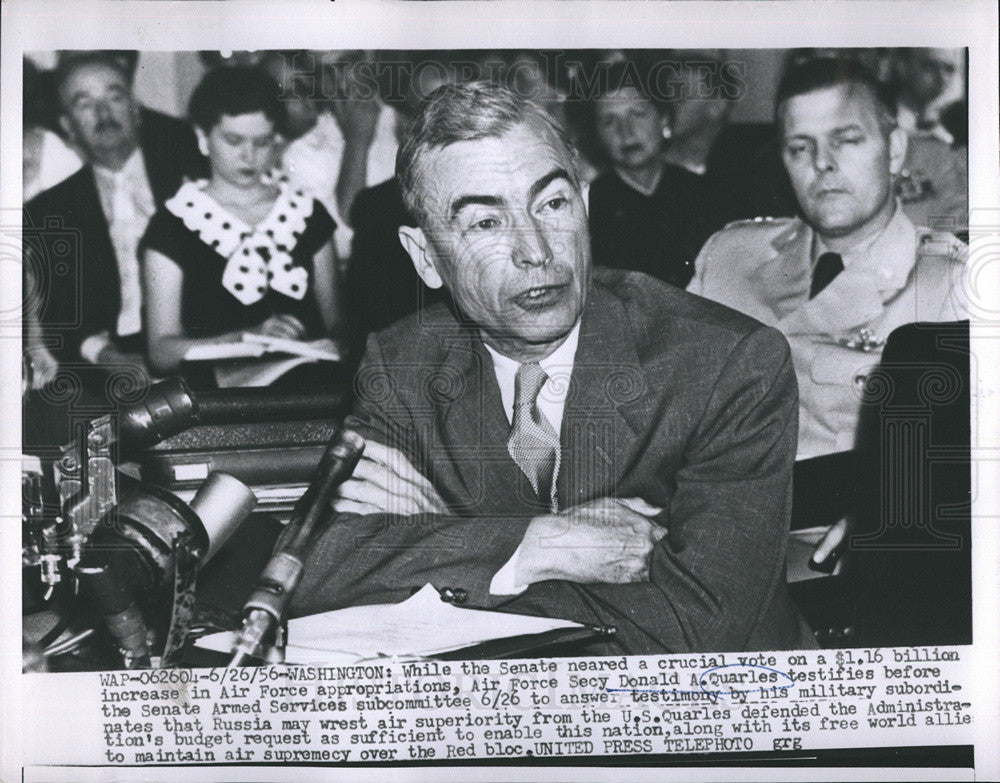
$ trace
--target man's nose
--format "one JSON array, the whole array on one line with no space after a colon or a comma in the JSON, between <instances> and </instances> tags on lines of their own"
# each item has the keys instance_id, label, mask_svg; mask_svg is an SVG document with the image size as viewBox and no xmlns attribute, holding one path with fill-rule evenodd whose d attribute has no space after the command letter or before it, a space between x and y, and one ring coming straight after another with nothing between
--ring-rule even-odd
<instances>
[{"instance_id":1,"label":"man's nose","mask_svg":"<svg viewBox=\"0 0 1000 783\"><path fill-rule=\"evenodd\" d=\"M616 125L617 134L621 140L628 140L633 134L634 130L634 124L629 117L618 118Z\"/></svg>"},{"instance_id":2,"label":"man's nose","mask_svg":"<svg viewBox=\"0 0 1000 783\"><path fill-rule=\"evenodd\" d=\"M547 237L541 225L532 216L513 227L516 233L514 251L514 261L517 266L544 266L552 260L553 254Z\"/></svg>"},{"instance_id":3,"label":"man's nose","mask_svg":"<svg viewBox=\"0 0 1000 783\"><path fill-rule=\"evenodd\" d=\"M102 121L111 118L112 115L111 108L108 102L99 100L95 104L95 114L98 119Z\"/></svg>"},{"instance_id":4,"label":"man's nose","mask_svg":"<svg viewBox=\"0 0 1000 783\"><path fill-rule=\"evenodd\" d=\"M817 172L833 171L836 167L836 163L833 150L829 144L821 143L816 148L814 159L814 166Z\"/></svg>"}]
</instances>

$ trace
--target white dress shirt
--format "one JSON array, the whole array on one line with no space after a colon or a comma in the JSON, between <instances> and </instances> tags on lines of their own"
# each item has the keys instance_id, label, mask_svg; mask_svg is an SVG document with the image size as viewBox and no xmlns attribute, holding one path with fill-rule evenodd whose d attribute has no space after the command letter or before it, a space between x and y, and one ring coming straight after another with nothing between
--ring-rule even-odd
<instances>
[{"instance_id":1,"label":"white dress shirt","mask_svg":"<svg viewBox=\"0 0 1000 783\"><path fill-rule=\"evenodd\" d=\"M548 377L537 398L538 411L547 419L557 434L561 434L561 425L579 338L580 324L578 321L563 343L550 356L538 362ZM512 423L515 397L515 378L521 362L502 355L487 345L487 349L493 360L494 370L500 391L502 404L509 423ZM513 555L491 580L490 593L496 595L515 595L526 589L528 585L518 585L515 580L516 564L521 550L520 545Z\"/></svg>"},{"instance_id":2,"label":"white dress shirt","mask_svg":"<svg viewBox=\"0 0 1000 783\"><path fill-rule=\"evenodd\" d=\"M139 243L155 210L155 203L146 173L141 149L137 148L118 172L94 165L95 179L103 212L107 220L120 276L121 304L117 324L117 335L123 337L139 333L142 328L142 295L138 254Z\"/></svg>"}]
</instances>

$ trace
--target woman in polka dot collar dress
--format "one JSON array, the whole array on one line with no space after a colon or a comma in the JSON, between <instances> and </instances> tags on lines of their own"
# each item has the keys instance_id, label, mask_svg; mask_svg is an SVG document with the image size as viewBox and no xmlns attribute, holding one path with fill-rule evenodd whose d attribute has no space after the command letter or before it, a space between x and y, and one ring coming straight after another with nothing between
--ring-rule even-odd
<instances>
[{"instance_id":1,"label":"woman in polka dot collar dress","mask_svg":"<svg viewBox=\"0 0 1000 783\"><path fill-rule=\"evenodd\" d=\"M273 167L277 137L284 115L278 87L262 70L235 66L209 72L193 94L189 112L203 153L210 159L211 177L206 181L186 183L152 218L143 241L144 265L144 301L150 363L155 373L177 373L187 352L194 346L241 341L247 333L295 340L328 336L340 323L338 267L331 242L335 224L326 209L308 193L268 182L267 173Z\"/></svg>"}]
</instances>

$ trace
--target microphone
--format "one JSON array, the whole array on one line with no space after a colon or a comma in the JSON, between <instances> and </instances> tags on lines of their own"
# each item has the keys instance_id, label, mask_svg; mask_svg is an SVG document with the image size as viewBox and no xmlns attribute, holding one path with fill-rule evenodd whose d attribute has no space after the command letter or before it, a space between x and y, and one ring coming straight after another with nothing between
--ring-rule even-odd
<instances>
[{"instance_id":1,"label":"microphone","mask_svg":"<svg viewBox=\"0 0 1000 783\"><path fill-rule=\"evenodd\" d=\"M167 581L175 562L174 548L180 536L191 536L192 553L200 563L207 562L249 515L257 503L252 491L238 480L226 474L214 472L207 478L189 505L165 490L151 485L142 487L125 497L94 531L75 570L81 582L91 595L123 657L127 668L150 668L151 654L146 622L139 605L139 596L153 595Z\"/></svg>"},{"instance_id":2,"label":"microphone","mask_svg":"<svg viewBox=\"0 0 1000 783\"><path fill-rule=\"evenodd\" d=\"M329 507L337 487L352 475L365 447L365 441L351 430L339 430L331 440L320 462L317 473L307 490L299 500L270 560L259 577L249 598L244 607L244 623L233 646L233 658L228 666L242 666L261 644L281 623L293 594L301 579L305 557L314 532L323 515L329 514Z\"/></svg>"},{"instance_id":3,"label":"microphone","mask_svg":"<svg viewBox=\"0 0 1000 783\"><path fill-rule=\"evenodd\" d=\"M343 407L346 395L342 389L311 389L288 391L278 391L263 387L194 392L183 379L176 377L154 384L142 400L121 409L118 415L118 437L133 448L147 448L196 425L268 422L295 420L307 416L330 419Z\"/></svg>"}]
</instances>

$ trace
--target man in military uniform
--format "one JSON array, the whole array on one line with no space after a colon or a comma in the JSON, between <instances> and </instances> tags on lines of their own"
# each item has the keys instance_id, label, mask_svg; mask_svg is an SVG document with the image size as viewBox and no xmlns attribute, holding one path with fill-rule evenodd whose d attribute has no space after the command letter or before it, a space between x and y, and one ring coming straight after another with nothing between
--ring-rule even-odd
<instances>
[{"instance_id":1,"label":"man in military uniform","mask_svg":"<svg viewBox=\"0 0 1000 783\"><path fill-rule=\"evenodd\" d=\"M777 119L782 140L782 157L805 218L763 219L733 223L709 239L696 261L695 275L687 289L742 311L782 331L790 343L800 391L798 459L851 449L855 443L866 375L878 364L885 339L897 326L916 321L952 321L969 317L962 295L967 247L951 234L914 227L896 200L894 186L906 157L907 133L896 125L893 110L874 77L862 65L821 58L791 68L782 81L777 94ZM820 561L836 542L827 541L815 558Z\"/></svg>"},{"instance_id":2,"label":"man in military uniform","mask_svg":"<svg viewBox=\"0 0 1000 783\"><path fill-rule=\"evenodd\" d=\"M968 180L967 147L957 141L940 119L942 97L947 93L962 66L963 54L961 49L908 48L897 50L895 66L897 81L896 123L908 134L908 149L904 165L896 182L896 192L908 217L916 224L956 232L966 232L968 223Z\"/></svg>"}]
</instances>

